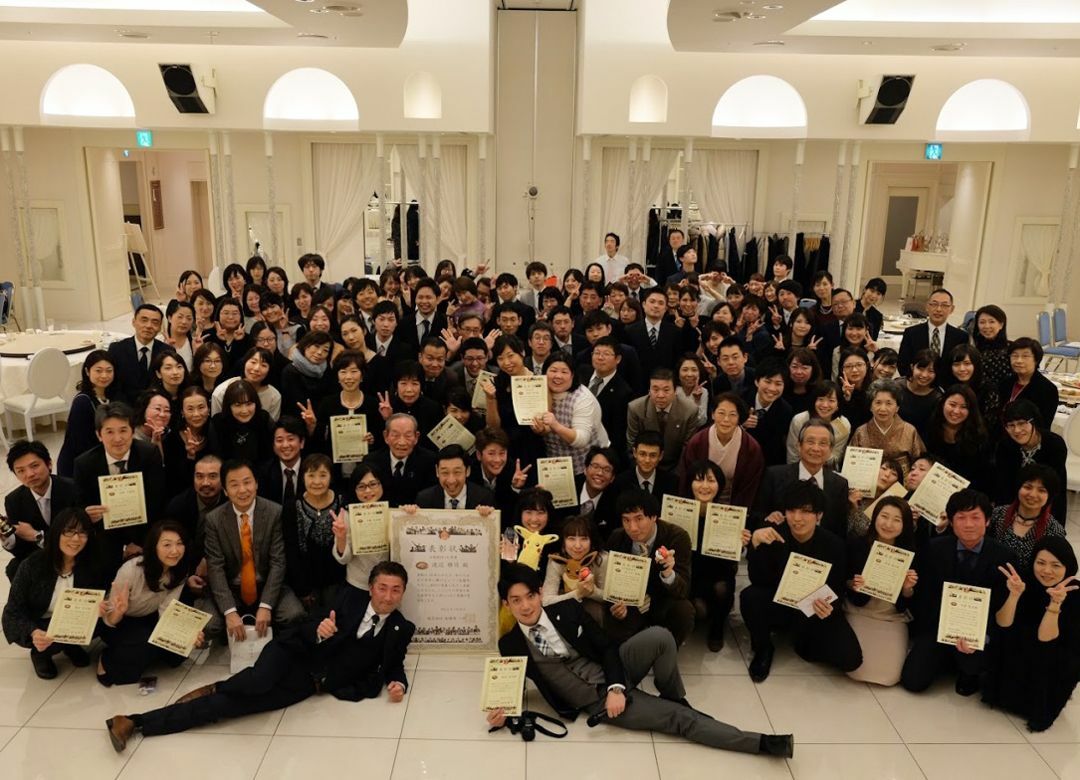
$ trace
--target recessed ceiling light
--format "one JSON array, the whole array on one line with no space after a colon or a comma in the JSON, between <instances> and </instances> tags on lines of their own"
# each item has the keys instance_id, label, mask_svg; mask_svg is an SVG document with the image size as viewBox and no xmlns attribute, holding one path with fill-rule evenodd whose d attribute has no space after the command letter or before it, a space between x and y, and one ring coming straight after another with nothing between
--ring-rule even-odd
<instances>
[{"instance_id":1,"label":"recessed ceiling light","mask_svg":"<svg viewBox=\"0 0 1080 780\"><path fill-rule=\"evenodd\" d=\"M302 32L297 34L297 38L310 39L327 39L330 37L328 35L317 33L312 33Z\"/></svg>"},{"instance_id":2,"label":"recessed ceiling light","mask_svg":"<svg viewBox=\"0 0 1080 780\"><path fill-rule=\"evenodd\" d=\"M760 41L753 44L755 46L782 46L786 45L784 41L780 40L769 40L765 41Z\"/></svg>"},{"instance_id":3,"label":"recessed ceiling light","mask_svg":"<svg viewBox=\"0 0 1080 780\"><path fill-rule=\"evenodd\" d=\"M785 7L780 4L768 4L763 6L763 10L781 10Z\"/></svg>"},{"instance_id":4,"label":"recessed ceiling light","mask_svg":"<svg viewBox=\"0 0 1080 780\"><path fill-rule=\"evenodd\" d=\"M739 11L715 11L713 15L713 21L725 23L736 21L742 17Z\"/></svg>"},{"instance_id":5,"label":"recessed ceiling light","mask_svg":"<svg viewBox=\"0 0 1080 780\"><path fill-rule=\"evenodd\" d=\"M358 11L361 8L357 5L351 4L330 4L322 6L324 11L332 12L341 14Z\"/></svg>"},{"instance_id":6,"label":"recessed ceiling light","mask_svg":"<svg viewBox=\"0 0 1080 780\"><path fill-rule=\"evenodd\" d=\"M743 19L752 20L762 20L767 19L765 15L753 13L745 13L742 17Z\"/></svg>"},{"instance_id":7,"label":"recessed ceiling light","mask_svg":"<svg viewBox=\"0 0 1080 780\"><path fill-rule=\"evenodd\" d=\"M954 52L963 50L967 44L963 42L953 42L955 43L950 43L932 46L931 48L933 51L944 52Z\"/></svg>"},{"instance_id":8,"label":"recessed ceiling light","mask_svg":"<svg viewBox=\"0 0 1080 780\"><path fill-rule=\"evenodd\" d=\"M313 0L296 0L296 2L301 3L311 3L315 1Z\"/></svg>"},{"instance_id":9,"label":"recessed ceiling light","mask_svg":"<svg viewBox=\"0 0 1080 780\"><path fill-rule=\"evenodd\" d=\"M116 31L119 37L129 39L147 39L151 36L147 33L139 31L121 29Z\"/></svg>"},{"instance_id":10,"label":"recessed ceiling light","mask_svg":"<svg viewBox=\"0 0 1080 780\"><path fill-rule=\"evenodd\" d=\"M745 6L752 6L755 4L756 0L740 0L740 5Z\"/></svg>"}]
</instances>

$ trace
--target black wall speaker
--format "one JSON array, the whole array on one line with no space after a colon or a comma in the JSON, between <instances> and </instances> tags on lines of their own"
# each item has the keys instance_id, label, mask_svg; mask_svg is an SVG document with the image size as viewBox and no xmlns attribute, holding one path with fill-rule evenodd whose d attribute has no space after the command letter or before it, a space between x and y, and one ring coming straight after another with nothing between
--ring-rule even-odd
<instances>
[{"instance_id":1,"label":"black wall speaker","mask_svg":"<svg viewBox=\"0 0 1080 780\"><path fill-rule=\"evenodd\" d=\"M212 79L201 79L191 64L159 64L160 73L169 98L180 113L201 114L212 114L215 110L215 93Z\"/></svg>"},{"instance_id":2,"label":"black wall speaker","mask_svg":"<svg viewBox=\"0 0 1080 780\"><path fill-rule=\"evenodd\" d=\"M904 110L912 89L915 75L884 75L881 79L875 93L872 87L868 90L866 82L860 82L860 120L862 124L894 125Z\"/></svg>"}]
</instances>

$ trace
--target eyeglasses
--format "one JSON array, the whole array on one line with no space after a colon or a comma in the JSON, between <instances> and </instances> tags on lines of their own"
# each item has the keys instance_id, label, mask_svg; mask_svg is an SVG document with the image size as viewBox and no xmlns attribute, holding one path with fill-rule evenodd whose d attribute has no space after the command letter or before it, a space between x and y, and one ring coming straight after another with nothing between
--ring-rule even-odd
<instances>
[{"instance_id":1,"label":"eyeglasses","mask_svg":"<svg viewBox=\"0 0 1080 780\"><path fill-rule=\"evenodd\" d=\"M614 470L611 466L607 466L595 463L592 463L588 465L587 464L586 468L603 474L612 474Z\"/></svg>"},{"instance_id":2,"label":"eyeglasses","mask_svg":"<svg viewBox=\"0 0 1080 780\"><path fill-rule=\"evenodd\" d=\"M207 358L203 360L203 365L222 365L222 360L218 358Z\"/></svg>"},{"instance_id":3,"label":"eyeglasses","mask_svg":"<svg viewBox=\"0 0 1080 780\"><path fill-rule=\"evenodd\" d=\"M1006 430L1016 430L1033 425L1033 420L1028 419L1026 420L1017 420L1006 422L1004 426Z\"/></svg>"},{"instance_id":4,"label":"eyeglasses","mask_svg":"<svg viewBox=\"0 0 1080 780\"><path fill-rule=\"evenodd\" d=\"M361 490L373 490L381 487L381 482L377 481L366 481L357 483L356 489Z\"/></svg>"},{"instance_id":5,"label":"eyeglasses","mask_svg":"<svg viewBox=\"0 0 1080 780\"><path fill-rule=\"evenodd\" d=\"M81 538L86 539L89 535L87 531L78 529L69 529L62 532L62 538L69 539Z\"/></svg>"},{"instance_id":6,"label":"eyeglasses","mask_svg":"<svg viewBox=\"0 0 1080 780\"><path fill-rule=\"evenodd\" d=\"M949 308L954 304L947 302L929 302L927 305L928 308L943 309Z\"/></svg>"}]
</instances>

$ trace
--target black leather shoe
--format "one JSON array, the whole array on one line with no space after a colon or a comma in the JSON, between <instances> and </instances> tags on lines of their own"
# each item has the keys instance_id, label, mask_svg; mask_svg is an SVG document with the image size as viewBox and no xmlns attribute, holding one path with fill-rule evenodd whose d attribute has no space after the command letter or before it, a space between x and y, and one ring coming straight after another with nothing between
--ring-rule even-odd
<instances>
[{"instance_id":1,"label":"black leather shoe","mask_svg":"<svg viewBox=\"0 0 1080 780\"><path fill-rule=\"evenodd\" d=\"M718 652L722 651L725 642L724 635L724 622L719 620L714 620L710 625L707 637L707 647L710 652Z\"/></svg>"},{"instance_id":2,"label":"black leather shoe","mask_svg":"<svg viewBox=\"0 0 1080 780\"><path fill-rule=\"evenodd\" d=\"M31 659L35 672L39 678L48 680L56 678L58 674L57 668L54 662L50 656L39 653L31 653Z\"/></svg>"},{"instance_id":3,"label":"black leather shoe","mask_svg":"<svg viewBox=\"0 0 1080 780\"><path fill-rule=\"evenodd\" d=\"M785 758L792 758L794 751L793 735L762 735L761 746L761 753L767 755Z\"/></svg>"},{"instance_id":4,"label":"black leather shoe","mask_svg":"<svg viewBox=\"0 0 1080 780\"><path fill-rule=\"evenodd\" d=\"M123 752L128 741L135 732L135 724L133 720L123 715L118 715L106 721L107 730L108 730L111 742L114 749L117 753Z\"/></svg>"},{"instance_id":5,"label":"black leather shoe","mask_svg":"<svg viewBox=\"0 0 1080 780\"><path fill-rule=\"evenodd\" d=\"M753 658L749 665L749 675L754 682L763 682L769 675L774 656L774 648L771 644L755 653Z\"/></svg>"},{"instance_id":6,"label":"black leather shoe","mask_svg":"<svg viewBox=\"0 0 1080 780\"><path fill-rule=\"evenodd\" d=\"M962 674L957 677L955 687L956 693L965 697L970 696L978 692L980 688L980 681L978 675L970 675Z\"/></svg>"},{"instance_id":7,"label":"black leather shoe","mask_svg":"<svg viewBox=\"0 0 1080 780\"><path fill-rule=\"evenodd\" d=\"M72 663L76 667L82 668L87 667L90 663L90 658L87 652L81 646L75 645L65 646L62 652Z\"/></svg>"}]
</instances>

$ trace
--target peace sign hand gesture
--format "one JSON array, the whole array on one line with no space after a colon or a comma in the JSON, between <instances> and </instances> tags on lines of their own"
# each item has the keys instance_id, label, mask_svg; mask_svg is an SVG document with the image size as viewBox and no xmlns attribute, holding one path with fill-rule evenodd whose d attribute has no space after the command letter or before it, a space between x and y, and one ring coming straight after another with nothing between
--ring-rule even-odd
<instances>
[{"instance_id":1,"label":"peace sign hand gesture","mask_svg":"<svg viewBox=\"0 0 1080 780\"><path fill-rule=\"evenodd\" d=\"M819 335L818 337L811 337L807 348L811 350L815 350L820 343L822 339Z\"/></svg>"},{"instance_id":2,"label":"peace sign hand gesture","mask_svg":"<svg viewBox=\"0 0 1080 780\"><path fill-rule=\"evenodd\" d=\"M842 385L842 389L845 400L850 401L854 390L854 386L845 375L841 374Z\"/></svg>"},{"instance_id":3,"label":"peace sign hand gesture","mask_svg":"<svg viewBox=\"0 0 1080 780\"><path fill-rule=\"evenodd\" d=\"M346 541L347 530L346 517L347 513L344 508L336 512L332 511L330 514L333 519L332 526L332 532L336 540L342 542Z\"/></svg>"},{"instance_id":4,"label":"peace sign hand gesture","mask_svg":"<svg viewBox=\"0 0 1080 780\"><path fill-rule=\"evenodd\" d=\"M520 459L515 459L515 470L512 479L512 486L519 490L525 486L527 479L528 472L532 469L532 464L528 465L523 469L521 465Z\"/></svg>"},{"instance_id":5,"label":"peace sign hand gesture","mask_svg":"<svg viewBox=\"0 0 1080 780\"><path fill-rule=\"evenodd\" d=\"M782 316L777 306L773 305L774 306L770 306L770 310L772 322L774 327L776 327L780 325L782 321Z\"/></svg>"},{"instance_id":6,"label":"peace sign hand gesture","mask_svg":"<svg viewBox=\"0 0 1080 780\"><path fill-rule=\"evenodd\" d=\"M1075 575L1064 578L1061 582L1047 590L1051 603L1060 607L1068 593L1080 589L1080 585L1070 583L1076 579Z\"/></svg>"},{"instance_id":7,"label":"peace sign hand gesture","mask_svg":"<svg viewBox=\"0 0 1080 780\"><path fill-rule=\"evenodd\" d=\"M780 351L784 351L785 347L782 335L777 333L773 338L775 348Z\"/></svg>"},{"instance_id":8,"label":"peace sign hand gesture","mask_svg":"<svg viewBox=\"0 0 1080 780\"><path fill-rule=\"evenodd\" d=\"M1004 567L1000 566L997 569L1006 577L1006 583L1010 596L1018 597L1024 592L1026 585L1023 579L1016 571L1011 563L1006 563Z\"/></svg>"},{"instance_id":9,"label":"peace sign hand gesture","mask_svg":"<svg viewBox=\"0 0 1080 780\"><path fill-rule=\"evenodd\" d=\"M306 399L306 404L297 403L301 418L304 422L309 434L313 433L315 429L317 420L310 399Z\"/></svg>"},{"instance_id":10,"label":"peace sign hand gesture","mask_svg":"<svg viewBox=\"0 0 1080 780\"><path fill-rule=\"evenodd\" d=\"M380 416L387 421L393 412L390 400L390 394L388 390L385 394L381 392L377 394L379 400L378 409Z\"/></svg>"}]
</instances>

